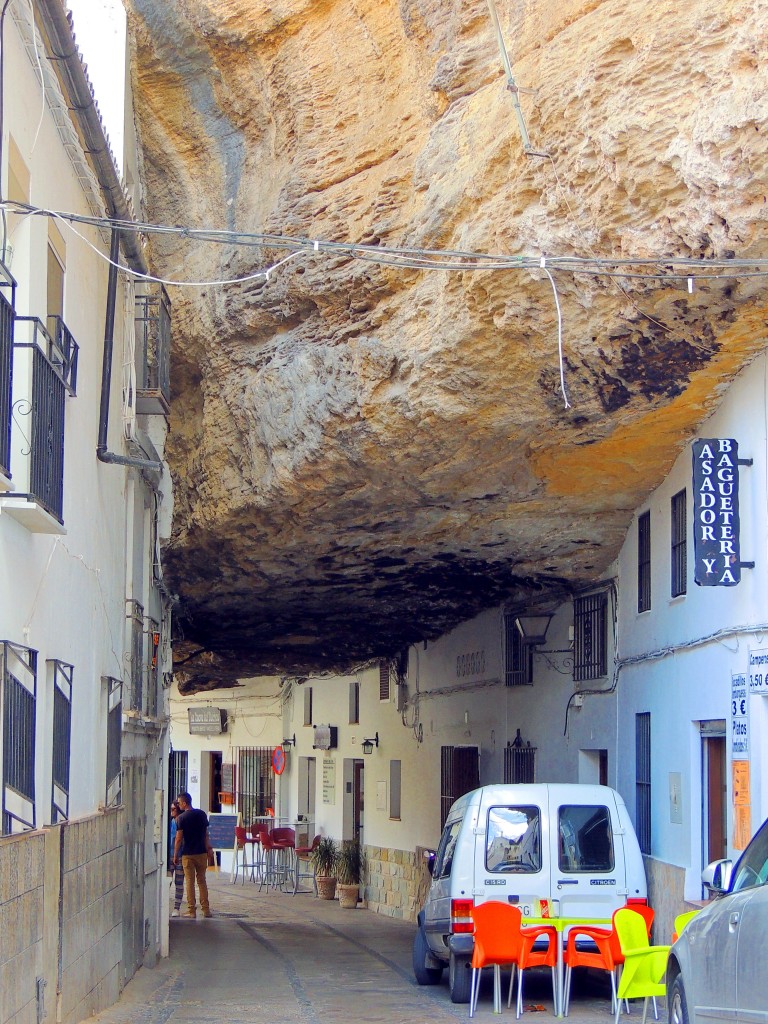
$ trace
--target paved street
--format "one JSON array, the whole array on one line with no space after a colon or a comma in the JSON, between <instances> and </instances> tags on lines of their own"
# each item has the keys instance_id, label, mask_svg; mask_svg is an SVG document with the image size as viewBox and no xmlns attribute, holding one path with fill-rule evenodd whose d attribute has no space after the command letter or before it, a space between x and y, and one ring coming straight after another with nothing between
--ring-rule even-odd
<instances>
[{"instance_id":1,"label":"paved street","mask_svg":"<svg viewBox=\"0 0 768 1024\"><path fill-rule=\"evenodd\" d=\"M170 932L171 956L153 969L144 969L129 983L117 1005L92 1019L100 1024L208 1024L260 1024L264 1022L307 1024L345 1024L359 1021L398 1024L467 1020L469 1007L451 1004L446 982L436 987L417 987L410 966L413 925L358 909L342 910L337 903L318 900L311 896L261 892L251 883L231 885L227 875L209 873L213 920L172 919ZM583 979L573 997L569 1019L578 1024L611 1024L609 987L603 975ZM547 972L534 972L526 979L525 1004L531 1008L523 1015L528 1024L550 1024L554 1019ZM493 1021L491 975L486 972L476 1019ZM514 1008L504 1011L504 1017L514 1021ZM628 1020L639 1022L641 1015L636 1009Z\"/></svg>"}]
</instances>

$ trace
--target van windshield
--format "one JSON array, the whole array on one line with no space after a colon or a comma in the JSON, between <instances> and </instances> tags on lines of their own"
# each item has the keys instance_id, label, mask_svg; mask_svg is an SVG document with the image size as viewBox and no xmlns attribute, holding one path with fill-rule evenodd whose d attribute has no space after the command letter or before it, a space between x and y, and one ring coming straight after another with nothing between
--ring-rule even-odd
<instances>
[{"instance_id":1,"label":"van windshield","mask_svg":"<svg viewBox=\"0 0 768 1024\"><path fill-rule=\"evenodd\" d=\"M610 814L608 808L604 806L564 805L559 808L559 866L561 871L580 872L608 872L614 869L614 853Z\"/></svg>"},{"instance_id":2,"label":"van windshield","mask_svg":"<svg viewBox=\"0 0 768 1024\"><path fill-rule=\"evenodd\" d=\"M529 873L541 871L541 843L540 808L533 806L497 806L489 808L486 835L486 867L489 872L500 873Z\"/></svg>"}]
</instances>

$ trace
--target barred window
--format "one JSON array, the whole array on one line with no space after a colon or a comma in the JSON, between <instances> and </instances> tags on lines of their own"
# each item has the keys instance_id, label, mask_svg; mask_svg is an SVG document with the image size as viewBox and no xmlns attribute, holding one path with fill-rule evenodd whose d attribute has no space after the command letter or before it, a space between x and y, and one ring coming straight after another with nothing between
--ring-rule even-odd
<instances>
[{"instance_id":1,"label":"barred window","mask_svg":"<svg viewBox=\"0 0 768 1024\"><path fill-rule=\"evenodd\" d=\"M651 714L647 712L636 714L636 831L641 851L647 854L651 854Z\"/></svg>"},{"instance_id":2,"label":"barred window","mask_svg":"<svg viewBox=\"0 0 768 1024\"><path fill-rule=\"evenodd\" d=\"M360 686L359 682L355 681L349 684L349 724L359 724L359 700Z\"/></svg>"},{"instance_id":3,"label":"barred window","mask_svg":"<svg viewBox=\"0 0 768 1024\"><path fill-rule=\"evenodd\" d=\"M107 689L107 742L106 765L106 806L116 806L120 804L122 798L121 785L121 752L122 730L122 680L107 676L104 681Z\"/></svg>"},{"instance_id":4,"label":"barred window","mask_svg":"<svg viewBox=\"0 0 768 1024\"><path fill-rule=\"evenodd\" d=\"M603 592L574 599L574 681L581 681L599 678L607 674L607 592Z\"/></svg>"},{"instance_id":5,"label":"barred window","mask_svg":"<svg viewBox=\"0 0 768 1024\"><path fill-rule=\"evenodd\" d=\"M381 702L390 700L390 665L388 661L381 661L379 664L379 698Z\"/></svg>"},{"instance_id":6,"label":"barred window","mask_svg":"<svg viewBox=\"0 0 768 1024\"><path fill-rule=\"evenodd\" d=\"M48 664L53 677L53 731L51 820L53 824L69 818L71 735L71 708L72 700L73 666L57 660L51 660Z\"/></svg>"},{"instance_id":7,"label":"barred window","mask_svg":"<svg viewBox=\"0 0 768 1024\"><path fill-rule=\"evenodd\" d=\"M532 685L533 679L533 646L524 644L520 632L515 623L516 616L511 613L505 613L504 617L505 637L505 683L507 687L523 685Z\"/></svg>"},{"instance_id":8,"label":"barred window","mask_svg":"<svg viewBox=\"0 0 768 1024\"><path fill-rule=\"evenodd\" d=\"M35 742L37 663L37 651L9 642L0 642L0 710L2 714L2 738L0 746L2 753L2 835L16 833L36 826L35 813Z\"/></svg>"},{"instance_id":9,"label":"barred window","mask_svg":"<svg viewBox=\"0 0 768 1024\"><path fill-rule=\"evenodd\" d=\"M306 726L311 726L313 721L313 701L312 686L305 686L304 691L303 724Z\"/></svg>"},{"instance_id":10,"label":"barred window","mask_svg":"<svg viewBox=\"0 0 768 1024\"><path fill-rule=\"evenodd\" d=\"M650 610L651 606L651 531L650 510L640 515L638 522L638 612L644 612Z\"/></svg>"},{"instance_id":11,"label":"barred window","mask_svg":"<svg viewBox=\"0 0 768 1024\"><path fill-rule=\"evenodd\" d=\"M685 595L687 591L687 502L686 491L682 490L673 496L671 500L671 597Z\"/></svg>"}]
</instances>

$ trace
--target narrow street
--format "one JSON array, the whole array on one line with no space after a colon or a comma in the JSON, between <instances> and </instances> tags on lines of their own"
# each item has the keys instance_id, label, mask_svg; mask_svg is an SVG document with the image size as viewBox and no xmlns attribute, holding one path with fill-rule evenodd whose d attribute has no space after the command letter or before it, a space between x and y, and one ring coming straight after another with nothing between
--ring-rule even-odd
<instances>
[{"instance_id":1,"label":"narrow street","mask_svg":"<svg viewBox=\"0 0 768 1024\"><path fill-rule=\"evenodd\" d=\"M468 1006L451 1004L446 983L433 987L416 986L410 964L413 924L362 910L342 910L336 902L317 900L310 894L293 895L263 891L251 883L231 885L228 874L210 874L212 920L172 919L170 935L171 956L152 969L142 969L126 987L117 1005L91 1019L102 1024L205 1024L260 1024L264 1022L300 1022L304 1024L345 1024L362 1021L395 1024L467 1020ZM610 1024L610 990L605 977L579 979L568 1018L580 1024ZM525 1005L544 1008L525 1012L524 1021L548 1024L554 1020L548 972L539 971L526 978ZM493 1020L492 980L487 971L475 1020ZM504 1009L505 1019L514 1020L514 1009ZM659 1018L667 1020L663 1007Z\"/></svg>"}]
</instances>

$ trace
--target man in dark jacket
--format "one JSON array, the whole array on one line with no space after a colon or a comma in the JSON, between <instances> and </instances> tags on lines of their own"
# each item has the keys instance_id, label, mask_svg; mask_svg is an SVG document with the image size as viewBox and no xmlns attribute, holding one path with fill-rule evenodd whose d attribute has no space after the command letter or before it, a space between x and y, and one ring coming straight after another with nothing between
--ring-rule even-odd
<instances>
[{"instance_id":1,"label":"man in dark jacket","mask_svg":"<svg viewBox=\"0 0 768 1024\"><path fill-rule=\"evenodd\" d=\"M209 836L207 815L200 809L193 809L190 793L180 793L176 799L182 813L176 819L176 834L173 857L174 867L180 856L183 867L188 909L184 916L196 918L195 891L195 880L197 885L202 913L205 918L211 918L206 872L209 861L213 854ZM181 856L182 846L184 851Z\"/></svg>"}]
</instances>

